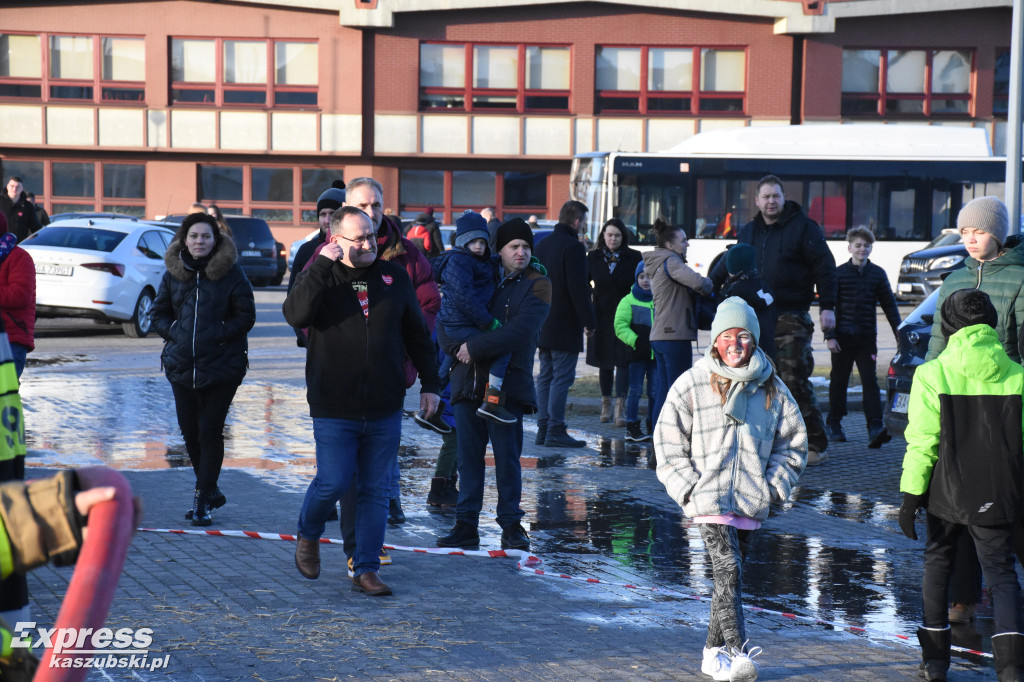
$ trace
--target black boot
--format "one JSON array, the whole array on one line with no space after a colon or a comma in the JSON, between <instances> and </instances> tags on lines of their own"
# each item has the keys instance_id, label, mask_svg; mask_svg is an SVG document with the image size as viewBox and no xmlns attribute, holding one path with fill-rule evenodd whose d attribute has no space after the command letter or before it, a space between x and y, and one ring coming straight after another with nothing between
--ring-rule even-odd
<instances>
[{"instance_id":1,"label":"black boot","mask_svg":"<svg viewBox=\"0 0 1024 682\"><path fill-rule=\"evenodd\" d=\"M212 517L210 512L211 506L208 498L208 494L201 490L195 489L191 525L196 526L210 526L212 523Z\"/></svg>"},{"instance_id":2,"label":"black boot","mask_svg":"<svg viewBox=\"0 0 1024 682\"><path fill-rule=\"evenodd\" d=\"M226 496L220 491L219 486L215 486L212 494L210 497L209 505L210 509L216 509L226 505ZM191 508L186 511L185 519L190 521L193 517L193 509Z\"/></svg>"},{"instance_id":3,"label":"black boot","mask_svg":"<svg viewBox=\"0 0 1024 682\"><path fill-rule=\"evenodd\" d=\"M535 440L535 444L541 446L545 444L547 433L547 422L542 422L538 421L537 428L537 434Z\"/></svg>"},{"instance_id":4,"label":"black boot","mask_svg":"<svg viewBox=\"0 0 1024 682\"><path fill-rule=\"evenodd\" d=\"M530 542L529 537L522 525L518 523L504 528L503 529L501 540L501 548L527 551L530 551Z\"/></svg>"},{"instance_id":5,"label":"black boot","mask_svg":"<svg viewBox=\"0 0 1024 682\"><path fill-rule=\"evenodd\" d=\"M922 662L920 666L921 677L932 682L945 682L950 664L950 655L951 633L949 625L942 629L918 628L917 634L922 651Z\"/></svg>"},{"instance_id":6,"label":"black boot","mask_svg":"<svg viewBox=\"0 0 1024 682\"><path fill-rule=\"evenodd\" d=\"M993 635L992 640L993 655L995 660L995 668L999 682L1024 682L1024 634L1012 632Z\"/></svg>"},{"instance_id":7,"label":"black boot","mask_svg":"<svg viewBox=\"0 0 1024 682\"><path fill-rule=\"evenodd\" d=\"M457 521L453 529L445 536L438 538L437 543L438 547L450 547L469 548L479 546L480 542L477 526L468 522L462 521Z\"/></svg>"},{"instance_id":8,"label":"black boot","mask_svg":"<svg viewBox=\"0 0 1024 682\"><path fill-rule=\"evenodd\" d=\"M387 520L389 524L401 524L406 522L406 516L401 505L400 496L390 499L389 506L388 518Z\"/></svg>"}]
</instances>

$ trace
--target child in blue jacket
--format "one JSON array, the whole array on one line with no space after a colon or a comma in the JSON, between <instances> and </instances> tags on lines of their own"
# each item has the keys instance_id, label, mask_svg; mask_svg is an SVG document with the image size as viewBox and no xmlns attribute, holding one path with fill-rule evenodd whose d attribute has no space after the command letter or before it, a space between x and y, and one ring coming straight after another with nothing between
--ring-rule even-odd
<instances>
[{"instance_id":1,"label":"child in blue jacket","mask_svg":"<svg viewBox=\"0 0 1024 682\"><path fill-rule=\"evenodd\" d=\"M442 377L451 371L455 351L461 344L473 337L502 325L489 313L488 306L496 290L498 271L489 254L487 222L479 213L467 210L456 221L455 247L432 260L432 267L442 295L441 307L437 317L438 335L449 347L444 348L447 357L441 369ZM504 407L505 398L502 385L510 357L506 355L492 360L483 405L476 411L479 416L499 423L510 424L516 423L516 417Z\"/></svg>"}]
</instances>

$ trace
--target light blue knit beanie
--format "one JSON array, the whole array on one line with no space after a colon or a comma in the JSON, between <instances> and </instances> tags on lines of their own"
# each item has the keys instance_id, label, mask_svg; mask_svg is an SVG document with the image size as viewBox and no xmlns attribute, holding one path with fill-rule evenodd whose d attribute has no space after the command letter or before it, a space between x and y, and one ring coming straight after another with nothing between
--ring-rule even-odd
<instances>
[{"instance_id":1,"label":"light blue knit beanie","mask_svg":"<svg viewBox=\"0 0 1024 682\"><path fill-rule=\"evenodd\" d=\"M759 341L760 330L758 320L755 312L742 298L734 296L726 299L719 304L710 331L712 345L720 334L732 328L739 328L747 330L753 335L755 342Z\"/></svg>"}]
</instances>

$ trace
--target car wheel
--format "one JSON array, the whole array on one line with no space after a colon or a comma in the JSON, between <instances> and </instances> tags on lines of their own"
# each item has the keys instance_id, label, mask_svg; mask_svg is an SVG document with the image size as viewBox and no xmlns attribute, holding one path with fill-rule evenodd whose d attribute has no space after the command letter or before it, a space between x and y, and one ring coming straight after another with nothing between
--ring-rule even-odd
<instances>
[{"instance_id":1,"label":"car wheel","mask_svg":"<svg viewBox=\"0 0 1024 682\"><path fill-rule=\"evenodd\" d=\"M271 280L270 285L273 286L279 286L283 283L284 275L283 273L280 275L276 276Z\"/></svg>"},{"instance_id":2,"label":"car wheel","mask_svg":"<svg viewBox=\"0 0 1024 682\"><path fill-rule=\"evenodd\" d=\"M153 294L146 288L140 295L135 307L134 313L132 319L122 323L122 327L126 336L133 338L145 338L151 331L154 299Z\"/></svg>"}]
</instances>

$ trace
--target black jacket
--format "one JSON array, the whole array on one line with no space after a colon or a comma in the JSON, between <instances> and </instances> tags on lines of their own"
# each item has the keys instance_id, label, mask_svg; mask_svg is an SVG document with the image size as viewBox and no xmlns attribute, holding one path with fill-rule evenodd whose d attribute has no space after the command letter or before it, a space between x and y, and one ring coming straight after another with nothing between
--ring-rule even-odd
<instances>
[{"instance_id":1,"label":"black jacket","mask_svg":"<svg viewBox=\"0 0 1024 682\"><path fill-rule=\"evenodd\" d=\"M876 304L880 304L894 333L901 321L896 301L884 270L869 261L861 268L854 266L851 259L836 268L837 287L836 312L836 329L825 333L825 339L835 338L836 334L877 336Z\"/></svg>"},{"instance_id":2,"label":"black jacket","mask_svg":"<svg viewBox=\"0 0 1024 682\"><path fill-rule=\"evenodd\" d=\"M4 213L8 226L8 230L16 236L19 243L23 242L29 235L39 230L41 226L36 213L35 207L27 198L27 194L23 191L17 200L13 200L7 195L6 191L0 190L0 210Z\"/></svg>"},{"instance_id":3,"label":"black jacket","mask_svg":"<svg viewBox=\"0 0 1024 682\"><path fill-rule=\"evenodd\" d=\"M297 250L295 258L291 268L287 289L290 292L295 282L297 274L302 272L317 248L327 240L322 229L317 235L305 243ZM308 341L305 333L302 328L294 328L297 340L298 347L306 347Z\"/></svg>"},{"instance_id":4,"label":"black jacket","mask_svg":"<svg viewBox=\"0 0 1024 682\"><path fill-rule=\"evenodd\" d=\"M237 253L232 239L226 236L215 249L205 268L195 270L186 265L181 256L184 247L178 240L172 243L163 257L167 268L154 304L153 329L166 340L161 358L168 381L190 388L203 388L216 384L228 382L240 383L247 371L247 333L255 323L255 308L252 288L237 260Z\"/></svg>"},{"instance_id":5,"label":"black jacket","mask_svg":"<svg viewBox=\"0 0 1024 682\"><path fill-rule=\"evenodd\" d=\"M640 253L624 244L619 250L619 260L614 270L610 272L604 258L603 251L600 247L590 251L587 255L589 279L593 286L592 298L596 322L596 333L588 339L586 361L588 365L608 369L627 364L629 360L628 351L631 350L616 337L614 329L614 317L618 304L630 291L634 282L635 271L642 259Z\"/></svg>"},{"instance_id":6,"label":"black jacket","mask_svg":"<svg viewBox=\"0 0 1024 682\"><path fill-rule=\"evenodd\" d=\"M321 255L299 274L283 305L284 317L292 327L309 329L306 369L307 397L312 418L379 419L403 408L406 382L404 363L407 352L419 374L422 393L440 393L437 361L431 336L423 317L411 280L402 266L379 259L363 270L355 270ZM368 313L364 315L355 288L355 283L364 283L367 293Z\"/></svg>"},{"instance_id":7,"label":"black jacket","mask_svg":"<svg viewBox=\"0 0 1024 682\"><path fill-rule=\"evenodd\" d=\"M766 225L760 213L740 229L737 242L751 244L757 250L756 265L764 283L775 293L777 312L807 312L814 299L815 287L818 294L820 309L834 311L836 298L835 262L820 226L806 215L797 202L786 200L781 217L771 225ZM728 275L724 257L710 275L717 291Z\"/></svg>"},{"instance_id":8,"label":"black jacket","mask_svg":"<svg viewBox=\"0 0 1024 682\"><path fill-rule=\"evenodd\" d=\"M468 400L476 402L482 401L491 358L511 354L502 388L507 401L518 404L526 414L536 412L536 394L533 376L534 359L539 331L550 310L551 282L532 267L500 282L490 305L491 313L502 323L501 327L474 337L467 342L470 355L476 362L470 366L456 362L451 374L451 394L453 403ZM440 324L437 329L439 344L450 352L458 346L445 338Z\"/></svg>"},{"instance_id":9,"label":"black jacket","mask_svg":"<svg viewBox=\"0 0 1024 682\"><path fill-rule=\"evenodd\" d=\"M546 349L573 352L583 352L583 329L596 329L596 323L588 280L586 251L572 227L563 223L557 223L550 235L537 246L535 254L547 271L547 275L551 282L551 311L540 333L538 346Z\"/></svg>"}]
</instances>

